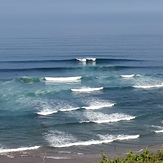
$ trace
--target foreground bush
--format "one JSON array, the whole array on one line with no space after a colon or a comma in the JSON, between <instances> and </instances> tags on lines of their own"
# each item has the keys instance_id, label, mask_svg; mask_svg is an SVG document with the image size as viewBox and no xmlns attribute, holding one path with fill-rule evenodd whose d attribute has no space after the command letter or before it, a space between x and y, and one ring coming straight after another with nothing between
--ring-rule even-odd
<instances>
[{"instance_id":1,"label":"foreground bush","mask_svg":"<svg viewBox=\"0 0 163 163\"><path fill-rule=\"evenodd\" d=\"M125 156L127 157L121 158L118 157L112 160L106 157L104 153L102 151L102 160L97 163L163 163L163 150L159 150L157 153L149 152L148 148L147 150L146 148L143 153L138 155L133 153L132 151L128 152L130 153Z\"/></svg>"}]
</instances>

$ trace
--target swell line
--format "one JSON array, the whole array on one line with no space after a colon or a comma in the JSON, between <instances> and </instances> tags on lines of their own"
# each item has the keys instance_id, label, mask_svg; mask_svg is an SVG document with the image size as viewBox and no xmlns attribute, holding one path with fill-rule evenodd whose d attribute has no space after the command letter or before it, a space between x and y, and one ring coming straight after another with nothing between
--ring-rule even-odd
<instances>
[{"instance_id":1,"label":"swell line","mask_svg":"<svg viewBox=\"0 0 163 163\"><path fill-rule=\"evenodd\" d=\"M143 60L128 59L118 58L102 58L86 57L81 58L83 57L79 58L65 59L55 59L57 60L52 59L46 60L47 59L43 60L18 60L14 61L16 60L11 61L13 60L0 61L0 63L17 63L15 64L24 63L48 63L46 62L50 63L65 62L69 62L84 61L96 61L98 63L118 62L122 62L127 61L125 62L137 61L139 62Z\"/></svg>"},{"instance_id":2,"label":"swell line","mask_svg":"<svg viewBox=\"0 0 163 163\"><path fill-rule=\"evenodd\" d=\"M19 72L23 72L38 71L61 71L72 70L70 71L75 70L73 71L78 70L94 71L114 71L126 69L138 69L147 68L149 67L145 67L129 66L74 66L70 67L46 67L30 68L13 68L15 69L9 68L4 68L0 69L0 72L15 72L13 71Z\"/></svg>"}]
</instances>

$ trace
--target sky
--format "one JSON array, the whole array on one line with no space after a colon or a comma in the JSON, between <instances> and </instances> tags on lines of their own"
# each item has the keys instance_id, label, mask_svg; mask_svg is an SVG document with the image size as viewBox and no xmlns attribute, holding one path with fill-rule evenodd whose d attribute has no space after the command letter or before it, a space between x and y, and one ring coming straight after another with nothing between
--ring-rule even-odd
<instances>
[{"instance_id":1,"label":"sky","mask_svg":"<svg viewBox=\"0 0 163 163\"><path fill-rule=\"evenodd\" d=\"M163 0L96 0L0 0L0 37L54 37L57 35L80 35L97 34L101 35L108 34L106 35L117 34L163 34L163 20L162 22L163 14Z\"/></svg>"}]
</instances>

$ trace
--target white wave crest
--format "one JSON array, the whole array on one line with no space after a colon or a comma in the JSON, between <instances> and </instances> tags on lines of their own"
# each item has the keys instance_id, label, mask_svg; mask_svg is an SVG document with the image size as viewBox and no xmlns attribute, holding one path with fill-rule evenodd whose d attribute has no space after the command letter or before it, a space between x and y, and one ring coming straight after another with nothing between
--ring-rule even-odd
<instances>
[{"instance_id":1,"label":"white wave crest","mask_svg":"<svg viewBox=\"0 0 163 163\"><path fill-rule=\"evenodd\" d=\"M40 115L44 116L53 114L59 112L55 110L44 109L39 112L36 113L39 115Z\"/></svg>"},{"instance_id":2,"label":"white wave crest","mask_svg":"<svg viewBox=\"0 0 163 163\"><path fill-rule=\"evenodd\" d=\"M35 103L37 110L36 112L38 115L45 116L57 113L60 111L61 112L66 112L75 110L80 109L80 108L73 105L70 105L69 102L60 100L54 100L56 99L50 100L45 100L39 99L41 100L37 100L36 105Z\"/></svg>"},{"instance_id":3,"label":"white wave crest","mask_svg":"<svg viewBox=\"0 0 163 163\"><path fill-rule=\"evenodd\" d=\"M81 108L78 107L74 108L70 108L60 109L59 111L65 112L72 111L80 109Z\"/></svg>"},{"instance_id":4,"label":"white wave crest","mask_svg":"<svg viewBox=\"0 0 163 163\"><path fill-rule=\"evenodd\" d=\"M132 86L135 88L146 89L159 88L163 87L163 84L160 84L156 85L142 85Z\"/></svg>"},{"instance_id":5,"label":"white wave crest","mask_svg":"<svg viewBox=\"0 0 163 163\"><path fill-rule=\"evenodd\" d=\"M135 74L132 74L128 75L121 75L122 78L132 78L136 75Z\"/></svg>"},{"instance_id":6,"label":"white wave crest","mask_svg":"<svg viewBox=\"0 0 163 163\"><path fill-rule=\"evenodd\" d=\"M83 107L84 109L91 110L103 108L107 107L111 107L115 105L114 103L102 104L96 104L96 103L93 105Z\"/></svg>"},{"instance_id":7,"label":"white wave crest","mask_svg":"<svg viewBox=\"0 0 163 163\"><path fill-rule=\"evenodd\" d=\"M79 82L81 78L81 76L77 76L79 77L45 77L45 80L51 82Z\"/></svg>"},{"instance_id":8,"label":"white wave crest","mask_svg":"<svg viewBox=\"0 0 163 163\"><path fill-rule=\"evenodd\" d=\"M49 142L50 146L61 148L63 147L80 146L86 146L95 145L99 144L108 143L118 140L123 140L136 139L140 136L138 135L98 135L96 136L100 138L97 140L87 140L85 141L77 140L73 135L65 133L66 132L53 131L55 132L51 132L45 136L46 140Z\"/></svg>"},{"instance_id":9,"label":"white wave crest","mask_svg":"<svg viewBox=\"0 0 163 163\"><path fill-rule=\"evenodd\" d=\"M97 109L105 108L114 106L115 104L116 103L109 102L105 100L103 100L96 98L92 98L88 99L88 98L83 101L87 106L83 106L82 108L90 110L89 109L91 110L92 108L92 110Z\"/></svg>"},{"instance_id":10,"label":"white wave crest","mask_svg":"<svg viewBox=\"0 0 163 163\"><path fill-rule=\"evenodd\" d=\"M86 58L77 58L75 59L81 62L86 62Z\"/></svg>"},{"instance_id":11,"label":"white wave crest","mask_svg":"<svg viewBox=\"0 0 163 163\"><path fill-rule=\"evenodd\" d=\"M63 112L67 112L77 110L81 108L77 107L75 108L65 108L57 110L54 110L44 109L41 111L36 113L39 115L45 116L48 115L54 114L58 112L59 111Z\"/></svg>"},{"instance_id":12,"label":"white wave crest","mask_svg":"<svg viewBox=\"0 0 163 163\"><path fill-rule=\"evenodd\" d=\"M64 132L58 131L50 131L49 133L45 135L45 139L49 142L50 146L57 147L63 147L68 144L77 142L77 139L72 135Z\"/></svg>"},{"instance_id":13,"label":"white wave crest","mask_svg":"<svg viewBox=\"0 0 163 163\"><path fill-rule=\"evenodd\" d=\"M163 127L162 126L158 126L152 125L151 127L159 129L160 130L156 130L153 132L158 133L162 133L163 131Z\"/></svg>"},{"instance_id":14,"label":"white wave crest","mask_svg":"<svg viewBox=\"0 0 163 163\"><path fill-rule=\"evenodd\" d=\"M117 138L111 139L99 140L95 140L83 141L79 141L79 142L64 144L57 147L59 148L67 147L76 146L86 146L95 145L102 144L106 143L104 144L110 143L117 140L124 140L131 139L135 139L139 137L139 135L134 135L136 136L132 136L128 137L130 136L126 137L120 138L115 139Z\"/></svg>"},{"instance_id":15,"label":"white wave crest","mask_svg":"<svg viewBox=\"0 0 163 163\"><path fill-rule=\"evenodd\" d=\"M76 58L76 60L82 62L91 61L95 62L96 60L96 58Z\"/></svg>"},{"instance_id":16,"label":"white wave crest","mask_svg":"<svg viewBox=\"0 0 163 163\"><path fill-rule=\"evenodd\" d=\"M163 130L156 130L155 133L162 133L163 131Z\"/></svg>"},{"instance_id":17,"label":"white wave crest","mask_svg":"<svg viewBox=\"0 0 163 163\"><path fill-rule=\"evenodd\" d=\"M139 138L139 135L125 135L121 134L123 135L98 135L102 140L112 142L113 141L120 140L124 140L135 139Z\"/></svg>"},{"instance_id":18,"label":"white wave crest","mask_svg":"<svg viewBox=\"0 0 163 163\"><path fill-rule=\"evenodd\" d=\"M85 58L89 61L91 61L95 62L96 60L96 58Z\"/></svg>"},{"instance_id":19,"label":"white wave crest","mask_svg":"<svg viewBox=\"0 0 163 163\"><path fill-rule=\"evenodd\" d=\"M35 146L31 147L24 147L12 149L0 149L0 153L5 153L14 152L25 151L30 150L34 150L40 148L40 146Z\"/></svg>"},{"instance_id":20,"label":"white wave crest","mask_svg":"<svg viewBox=\"0 0 163 163\"><path fill-rule=\"evenodd\" d=\"M135 118L136 117L120 113L115 113L108 115L109 114L105 114L98 112L85 112L84 115L87 120L80 122L83 123L81 122L85 122L89 123L87 122L102 123L109 123L116 122L124 120L130 120Z\"/></svg>"},{"instance_id":21,"label":"white wave crest","mask_svg":"<svg viewBox=\"0 0 163 163\"><path fill-rule=\"evenodd\" d=\"M88 88L90 87L86 88L76 89L71 89L71 91L76 92L89 92L98 91L103 89L103 87L93 88Z\"/></svg>"}]
</instances>

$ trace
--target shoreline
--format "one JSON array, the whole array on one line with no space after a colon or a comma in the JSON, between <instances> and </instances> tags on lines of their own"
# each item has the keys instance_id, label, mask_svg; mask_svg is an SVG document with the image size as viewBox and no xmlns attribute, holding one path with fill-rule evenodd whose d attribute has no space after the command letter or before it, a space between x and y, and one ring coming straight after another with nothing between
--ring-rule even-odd
<instances>
[{"instance_id":1,"label":"shoreline","mask_svg":"<svg viewBox=\"0 0 163 163\"><path fill-rule=\"evenodd\" d=\"M1 155L0 158L0 162L3 163L98 163L98 161L102 158L86 158L88 157L84 158L85 157L81 158L64 158L66 159L60 158L62 159L58 158L58 160L55 156L54 158L50 157L33 156L21 156L13 157L13 158L7 155Z\"/></svg>"},{"instance_id":2,"label":"shoreline","mask_svg":"<svg viewBox=\"0 0 163 163\"><path fill-rule=\"evenodd\" d=\"M100 161L102 157L101 153L99 151L99 154L94 154L86 155L88 154L70 155L46 155L46 151L45 153L41 152L24 151L20 152L11 152L0 154L0 162L3 163L98 163L98 161ZM121 149L110 152L105 151L105 148L104 151L105 155L110 158L112 159L118 157L125 157L129 150L133 151L133 153L138 154L142 153L146 148L147 147L142 147L144 148L138 149L134 148L134 150L132 149L123 148L123 150ZM156 145L151 145L147 146L150 152L154 152L154 153L161 149L163 149L163 144L154 144Z\"/></svg>"}]
</instances>

